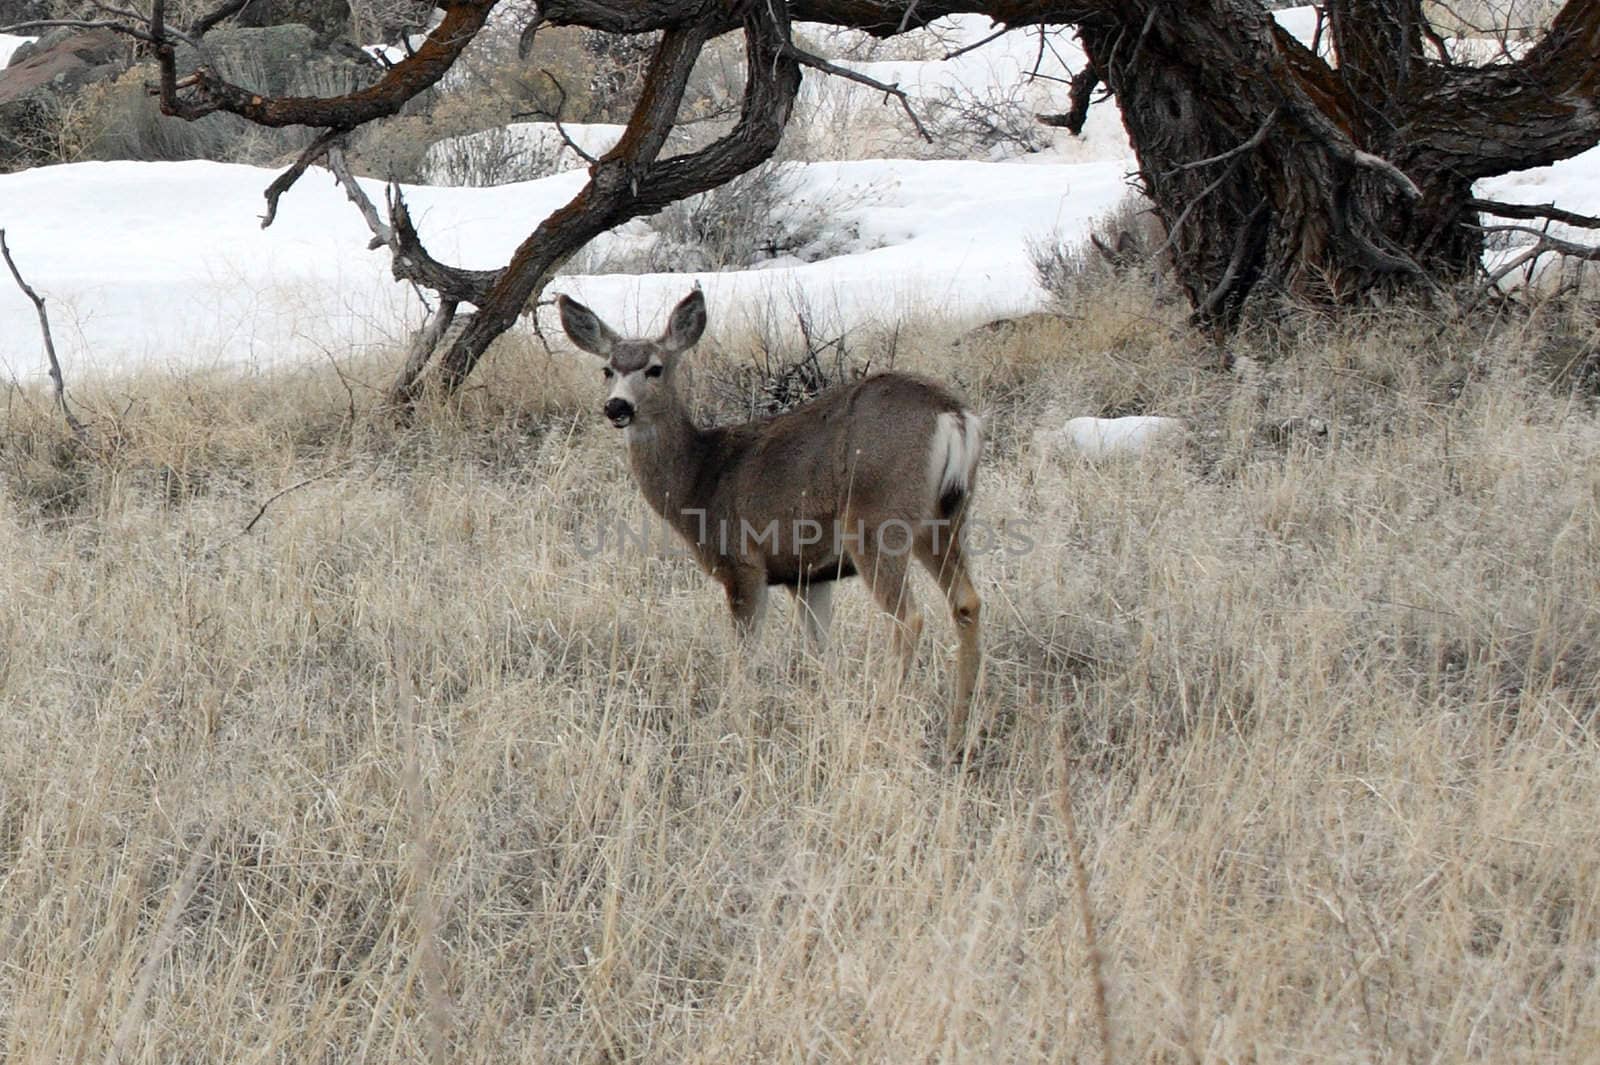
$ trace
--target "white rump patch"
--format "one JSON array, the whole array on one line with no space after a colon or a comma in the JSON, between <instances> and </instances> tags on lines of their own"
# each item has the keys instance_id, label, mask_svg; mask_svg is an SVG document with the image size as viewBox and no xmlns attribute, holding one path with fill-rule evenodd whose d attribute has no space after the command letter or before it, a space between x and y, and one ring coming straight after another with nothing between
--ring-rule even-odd
<instances>
[{"instance_id":1,"label":"white rump patch","mask_svg":"<svg viewBox=\"0 0 1600 1065\"><path fill-rule=\"evenodd\" d=\"M930 478L936 500L954 488L970 492L982 446L982 427L981 418L969 411L943 413L938 415L932 441L930 460Z\"/></svg>"}]
</instances>

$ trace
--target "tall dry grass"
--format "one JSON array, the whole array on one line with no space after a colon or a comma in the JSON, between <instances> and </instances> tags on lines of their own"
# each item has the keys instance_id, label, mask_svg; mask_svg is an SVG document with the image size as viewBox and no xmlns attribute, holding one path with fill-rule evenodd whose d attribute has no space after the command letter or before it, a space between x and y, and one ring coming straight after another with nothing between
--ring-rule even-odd
<instances>
[{"instance_id":1,"label":"tall dry grass","mask_svg":"<svg viewBox=\"0 0 1600 1065\"><path fill-rule=\"evenodd\" d=\"M1229 373L1127 293L1071 326L1041 322L953 347L933 331L900 348L898 363L958 378L992 418L977 514L1034 540L1033 550L981 555L991 735L968 772L944 770L936 758L951 639L933 622L911 683L897 693L877 661L887 637L859 589L842 596L832 651L815 662L781 609L748 658L732 648L719 594L679 556L633 546L584 557L598 525L643 515L614 434L596 414L598 373L536 352L502 352L460 405L396 429L371 412L384 367L79 383L79 406L96 417L94 448L72 446L39 395L11 390L0 431L0 1051L8 1061L1098 1061L1098 1007L1064 812L1075 815L1116 1061L1593 1061L1600 1052L1600 782L1595 710L1600 651L1600 433L1591 405L1541 384L1542 325L1473 332L1415 315L1328 327L1298 342L1245 336ZM1033 450L1029 436L1045 414L1141 410L1191 419L1189 448L1135 463L1077 467ZM1316 416L1326 437L1273 431L1286 418Z\"/></svg>"}]
</instances>

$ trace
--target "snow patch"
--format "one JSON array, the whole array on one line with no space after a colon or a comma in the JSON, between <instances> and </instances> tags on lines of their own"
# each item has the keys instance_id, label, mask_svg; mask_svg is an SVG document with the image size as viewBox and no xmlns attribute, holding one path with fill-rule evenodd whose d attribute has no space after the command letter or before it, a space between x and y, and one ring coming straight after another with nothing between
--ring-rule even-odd
<instances>
[{"instance_id":1,"label":"snow patch","mask_svg":"<svg viewBox=\"0 0 1600 1065\"><path fill-rule=\"evenodd\" d=\"M1183 441L1184 424L1176 418L1153 416L1130 416L1118 418L1077 417L1070 419L1059 429L1041 429L1034 434L1034 447L1044 453L1064 453L1091 460L1143 455L1157 448L1175 445Z\"/></svg>"},{"instance_id":2,"label":"snow patch","mask_svg":"<svg viewBox=\"0 0 1600 1065\"><path fill-rule=\"evenodd\" d=\"M37 37L0 34L0 70L4 70L8 65L14 52L24 44L36 41Z\"/></svg>"}]
</instances>

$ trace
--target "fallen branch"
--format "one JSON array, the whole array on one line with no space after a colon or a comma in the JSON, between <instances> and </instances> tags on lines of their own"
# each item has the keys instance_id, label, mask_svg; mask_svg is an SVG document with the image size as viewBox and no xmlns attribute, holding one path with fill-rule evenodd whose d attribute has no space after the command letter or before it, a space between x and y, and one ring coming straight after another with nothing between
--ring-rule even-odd
<instances>
[{"instance_id":1,"label":"fallen branch","mask_svg":"<svg viewBox=\"0 0 1600 1065\"><path fill-rule=\"evenodd\" d=\"M345 463L311 476L280 490L261 503L255 514L232 539L236 539L249 534L274 502L299 489L343 471L349 464Z\"/></svg>"},{"instance_id":2,"label":"fallen branch","mask_svg":"<svg viewBox=\"0 0 1600 1065\"><path fill-rule=\"evenodd\" d=\"M5 230L0 227L0 252L19 288L35 306L41 329L56 401L70 430L80 442L87 442L87 430L70 410L65 394L64 379L54 345L44 299L23 278L13 258L5 237Z\"/></svg>"}]
</instances>

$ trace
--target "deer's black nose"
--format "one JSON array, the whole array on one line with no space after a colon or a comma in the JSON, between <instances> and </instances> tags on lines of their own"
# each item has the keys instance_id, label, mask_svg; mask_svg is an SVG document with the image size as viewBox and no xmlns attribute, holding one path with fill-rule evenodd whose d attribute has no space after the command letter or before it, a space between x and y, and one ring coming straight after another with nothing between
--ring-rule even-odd
<instances>
[{"instance_id":1,"label":"deer's black nose","mask_svg":"<svg viewBox=\"0 0 1600 1065\"><path fill-rule=\"evenodd\" d=\"M630 423L634 414L634 406L626 400L613 397L606 402L603 409L606 417L617 427L624 427Z\"/></svg>"}]
</instances>

